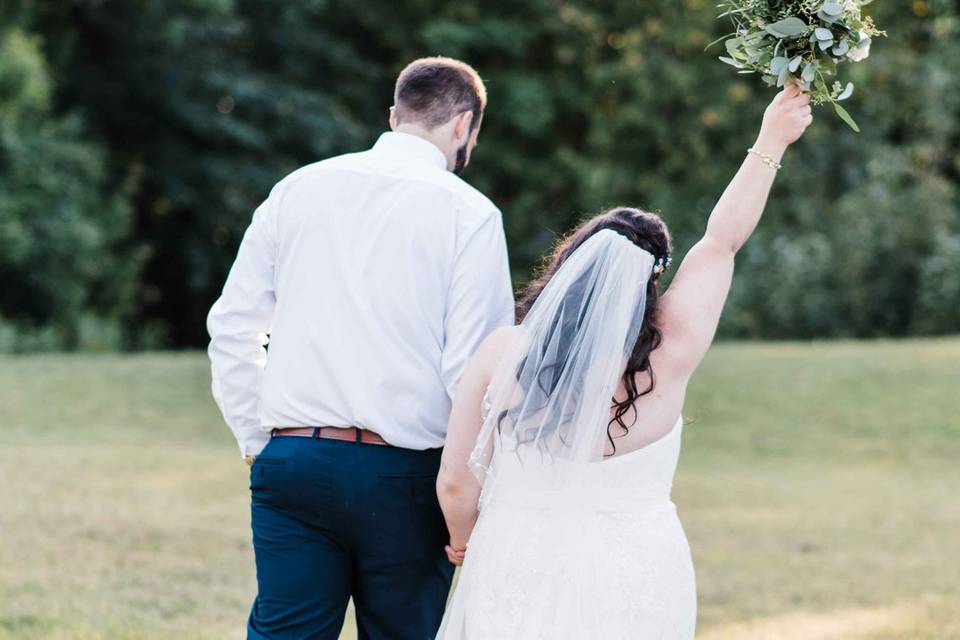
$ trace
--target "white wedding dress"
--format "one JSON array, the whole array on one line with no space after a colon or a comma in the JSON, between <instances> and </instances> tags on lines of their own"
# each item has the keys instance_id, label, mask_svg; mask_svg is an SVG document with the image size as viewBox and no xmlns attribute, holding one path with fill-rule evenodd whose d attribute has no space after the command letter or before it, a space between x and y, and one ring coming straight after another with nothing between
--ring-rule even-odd
<instances>
[{"instance_id":1,"label":"white wedding dress","mask_svg":"<svg viewBox=\"0 0 960 640\"><path fill-rule=\"evenodd\" d=\"M680 452L682 419L667 435L639 450L593 464L590 474L580 474L582 483L575 491L551 491L554 463L531 470L532 460L521 462L513 453L498 450L500 474L493 494L481 497L482 508L438 640L628 640L686 640L694 637L696 614L696 589L690 549L669 492Z\"/></svg>"},{"instance_id":2,"label":"white wedding dress","mask_svg":"<svg viewBox=\"0 0 960 640\"><path fill-rule=\"evenodd\" d=\"M437 638L443 640L687 640L695 636L696 588L689 547L670 494L681 446L682 418L660 438L638 450L604 458L612 402L644 322L647 288L656 258L613 230L601 230L572 252L539 295L503 353L482 408L483 422L468 464L482 485L478 520L470 538L465 560ZM630 429L644 428L641 418Z\"/></svg>"}]
</instances>

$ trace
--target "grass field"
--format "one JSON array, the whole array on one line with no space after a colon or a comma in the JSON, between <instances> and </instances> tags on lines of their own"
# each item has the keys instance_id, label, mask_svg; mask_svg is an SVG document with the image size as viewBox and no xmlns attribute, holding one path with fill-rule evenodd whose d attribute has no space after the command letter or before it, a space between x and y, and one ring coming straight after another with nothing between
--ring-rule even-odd
<instances>
[{"instance_id":1,"label":"grass field","mask_svg":"<svg viewBox=\"0 0 960 640\"><path fill-rule=\"evenodd\" d=\"M674 494L694 551L700 597L700 639L766 639L941 640L960 636L960 339L929 341L803 344L728 344L715 347L691 389L681 462ZM201 354L153 354L133 356L56 356L0 359L0 639L198 639L241 638L254 587L245 467L209 396L206 358ZM343 637L354 638L349 623Z\"/></svg>"}]
</instances>

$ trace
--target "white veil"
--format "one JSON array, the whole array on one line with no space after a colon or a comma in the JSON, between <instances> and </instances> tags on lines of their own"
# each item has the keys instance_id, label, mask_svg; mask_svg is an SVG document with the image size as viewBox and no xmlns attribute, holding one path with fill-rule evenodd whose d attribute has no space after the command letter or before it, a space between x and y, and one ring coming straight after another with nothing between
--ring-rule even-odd
<instances>
[{"instance_id":1,"label":"white veil","mask_svg":"<svg viewBox=\"0 0 960 640\"><path fill-rule=\"evenodd\" d=\"M648 283L653 274L655 257L615 231L607 229L595 233L571 254L547 284L518 329L493 378L488 395L485 418L469 463L484 488L484 498L489 498L499 462L512 454L525 466L547 464L565 469L602 460L611 418L612 398L642 327Z\"/></svg>"}]
</instances>

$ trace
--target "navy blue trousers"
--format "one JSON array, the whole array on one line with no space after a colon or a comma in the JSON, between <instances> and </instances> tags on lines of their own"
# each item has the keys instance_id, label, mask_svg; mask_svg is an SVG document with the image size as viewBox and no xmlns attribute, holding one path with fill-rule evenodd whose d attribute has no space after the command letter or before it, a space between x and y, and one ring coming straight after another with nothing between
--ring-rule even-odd
<instances>
[{"instance_id":1,"label":"navy blue trousers","mask_svg":"<svg viewBox=\"0 0 960 640\"><path fill-rule=\"evenodd\" d=\"M248 640L337 640L342 627L349 598L353 597L360 640L433 640L439 626L454 571L443 552L448 535L434 490L442 450L421 451L313 438L283 437L273 438L251 467L252 527L259 590L248 621Z\"/></svg>"}]
</instances>

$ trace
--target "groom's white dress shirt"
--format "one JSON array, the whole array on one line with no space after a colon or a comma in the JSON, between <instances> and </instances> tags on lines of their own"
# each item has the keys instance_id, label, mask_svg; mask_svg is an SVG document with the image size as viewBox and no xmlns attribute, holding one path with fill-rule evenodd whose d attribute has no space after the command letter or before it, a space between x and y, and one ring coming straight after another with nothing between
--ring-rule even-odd
<instances>
[{"instance_id":1,"label":"groom's white dress shirt","mask_svg":"<svg viewBox=\"0 0 960 640\"><path fill-rule=\"evenodd\" d=\"M253 216L223 290L208 317L213 394L244 455L259 453L269 439L270 428L300 426L354 426L374 430L392 445L413 449L439 448L444 441L452 397L466 363L485 336L495 328L514 323L513 300L501 214L490 200L446 169L446 159L440 150L422 138L400 133L384 133L372 149L307 165L279 182Z\"/></svg>"}]
</instances>

